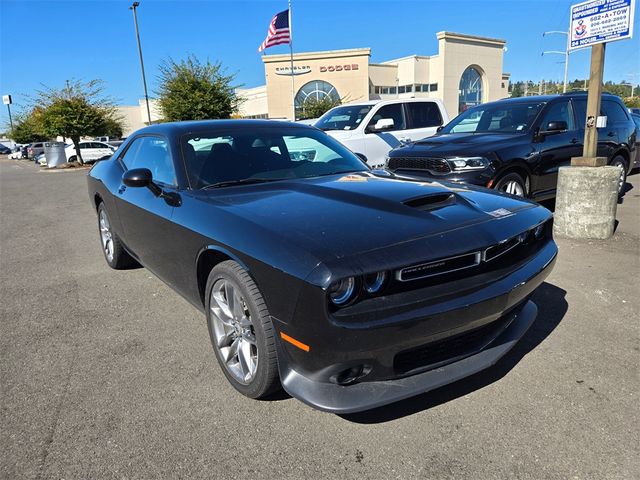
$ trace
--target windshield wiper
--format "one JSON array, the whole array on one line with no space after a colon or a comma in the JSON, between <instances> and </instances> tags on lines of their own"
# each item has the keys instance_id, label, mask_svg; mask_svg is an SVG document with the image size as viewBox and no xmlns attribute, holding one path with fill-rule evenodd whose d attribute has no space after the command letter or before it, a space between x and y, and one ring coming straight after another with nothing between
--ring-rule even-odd
<instances>
[{"instance_id":1,"label":"windshield wiper","mask_svg":"<svg viewBox=\"0 0 640 480\"><path fill-rule=\"evenodd\" d=\"M209 189L218 188L237 185L243 185L250 184L271 182L280 180L284 180L281 178L274 178L276 179L268 178L260 178L250 177L250 178L222 181L211 184L205 185L200 189Z\"/></svg>"}]
</instances>

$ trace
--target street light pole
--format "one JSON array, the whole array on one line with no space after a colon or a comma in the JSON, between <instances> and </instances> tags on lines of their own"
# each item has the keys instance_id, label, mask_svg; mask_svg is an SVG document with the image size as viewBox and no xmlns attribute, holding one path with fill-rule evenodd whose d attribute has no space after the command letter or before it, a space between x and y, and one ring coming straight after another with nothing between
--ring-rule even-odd
<instances>
[{"instance_id":1,"label":"street light pole","mask_svg":"<svg viewBox=\"0 0 640 480\"><path fill-rule=\"evenodd\" d=\"M141 45L139 32L137 18L137 8L140 4L140 2L135 1L129 9L133 11L134 20L137 43L142 74L142 78L143 82L145 99L148 118L148 124L151 125L151 121L150 108L147 88L144 65Z\"/></svg>"},{"instance_id":2,"label":"street light pole","mask_svg":"<svg viewBox=\"0 0 640 480\"><path fill-rule=\"evenodd\" d=\"M564 52L554 51L543 52L542 55L546 53L554 53L561 54L565 56L564 76L563 89L563 93L566 93L567 89L568 76L569 54L569 37L568 32L562 31L548 31L543 33L543 37L549 34L561 34L567 36L567 42L566 47Z\"/></svg>"}]
</instances>

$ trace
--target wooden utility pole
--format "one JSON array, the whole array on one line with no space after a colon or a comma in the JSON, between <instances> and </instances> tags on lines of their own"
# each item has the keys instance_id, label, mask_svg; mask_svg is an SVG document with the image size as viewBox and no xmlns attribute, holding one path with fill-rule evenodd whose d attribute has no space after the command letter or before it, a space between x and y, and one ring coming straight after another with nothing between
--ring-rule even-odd
<instances>
[{"instance_id":1,"label":"wooden utility pole","mask_svg":"<svg viewBox=\"0 0 640 480\"><path fill-rule=\"evenodd\" d=\"M591 58L590 73L588 89L587 112L584 141L583 153L582 157L573 157L571 163L574 166L591 166L593 167L606 165L606 157L597 157L598 134L597 129L597 119L600 114L600 110L604 64L605 52L605 43L598 43L591 46Z\"/></svg>"}]
</instances>

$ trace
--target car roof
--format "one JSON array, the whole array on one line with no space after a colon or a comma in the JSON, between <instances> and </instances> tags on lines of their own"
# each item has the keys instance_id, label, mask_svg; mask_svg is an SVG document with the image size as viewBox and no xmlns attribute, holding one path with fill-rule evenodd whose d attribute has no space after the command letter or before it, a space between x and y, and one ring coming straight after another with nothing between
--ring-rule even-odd
<instances>
[{"instance_id":1,"label":"car roof","mask_svg":"<svg viewBox=\"0 0 640 480\"><path fill-rule=\"evenodd\" d=\"M250 131L257 128L281 128L285 127L289 128L310 129L314 128L307 125L287 121L256 119L226 119L224 120L203 120L189 121L169 122L152 125L138 130L135 134L152 133L178 135L196 131L201 131L213 129L224 130L224 129L245 130Z\"/></svg>"},{"instance_id":2,"label":"car roof","mask_svg":"<svg viewBox=\"0 0 640 480\"><path fill-rule=\"evenodd\" d=\"M484 103L483 103L478 106L489 106L507 103L545 103L562 98L586 97L587 92L581 91L569 92L563 94L545 95L533 95L525 97L512 97ZM611 99L620 98L607 92L603 92L602 95Z\"/></svg>"}]
</instances>

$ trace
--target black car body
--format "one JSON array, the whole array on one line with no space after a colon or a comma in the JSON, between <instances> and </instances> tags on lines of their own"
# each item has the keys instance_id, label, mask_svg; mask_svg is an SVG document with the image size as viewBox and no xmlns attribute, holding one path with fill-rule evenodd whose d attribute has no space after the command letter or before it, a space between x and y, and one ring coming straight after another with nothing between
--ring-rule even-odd
<instances>
[{"instance_id":1,"label":"black car body","mask_svg":"<svg viewBox=\"0 0 640 480\"><path fill-rule=\"evenodd\" d=\"M632 164L632 168L636 169L640 167L640 113L633 113L633 111L630 115L636 126L635 160Z\"/></svg>"},{"instance_id":2,"label":"black car body","mask_svg":"<svg viewBox=\"0 0 640 480\"><path fill-rule=\"evenodd\" d=\"M512 98L479 105L464 112L449 123L436 135L392 150L386 163L387 170L413 176L473 184L541 200L555 196L558 168L570 165L571 157L582 157L587 97L583 92L559 95ZM632 167L635 154L636 128L619 96L604 94L602 98L601 114L608 117L607 127L598 128L598 156L606 157L609 164L620 166L625 177Z\"/></svg>"},{"instance_id":3,"label":"black car body","mask_svg":"<svg viewBox=\"0 0 640 480\"><path fill-rule=\"evenodd\" d=\"M211 277L219 264L232 262L234 271L259 290L273 335L279 377L285 391L318 409L343 413L368 409L435 388L491 366L513 346L535 320L536 307L528 298L554 266L557 250L551 235L551 212L533 202L500 195L467 186L405 180L383 171L373 172L345 147L313 127L282 122L234 120L172 123L151 126L132 134L111 159L98 162L87 175L90 200L100 215L104 255L116 246L141 263L213 320L217 280ZM252 181L240 165L248 151L251 155ZM243 312L256 323L252 304L242 298ZM244 393L247 385L231 384Z\"/></svg>"}]
</instances>

